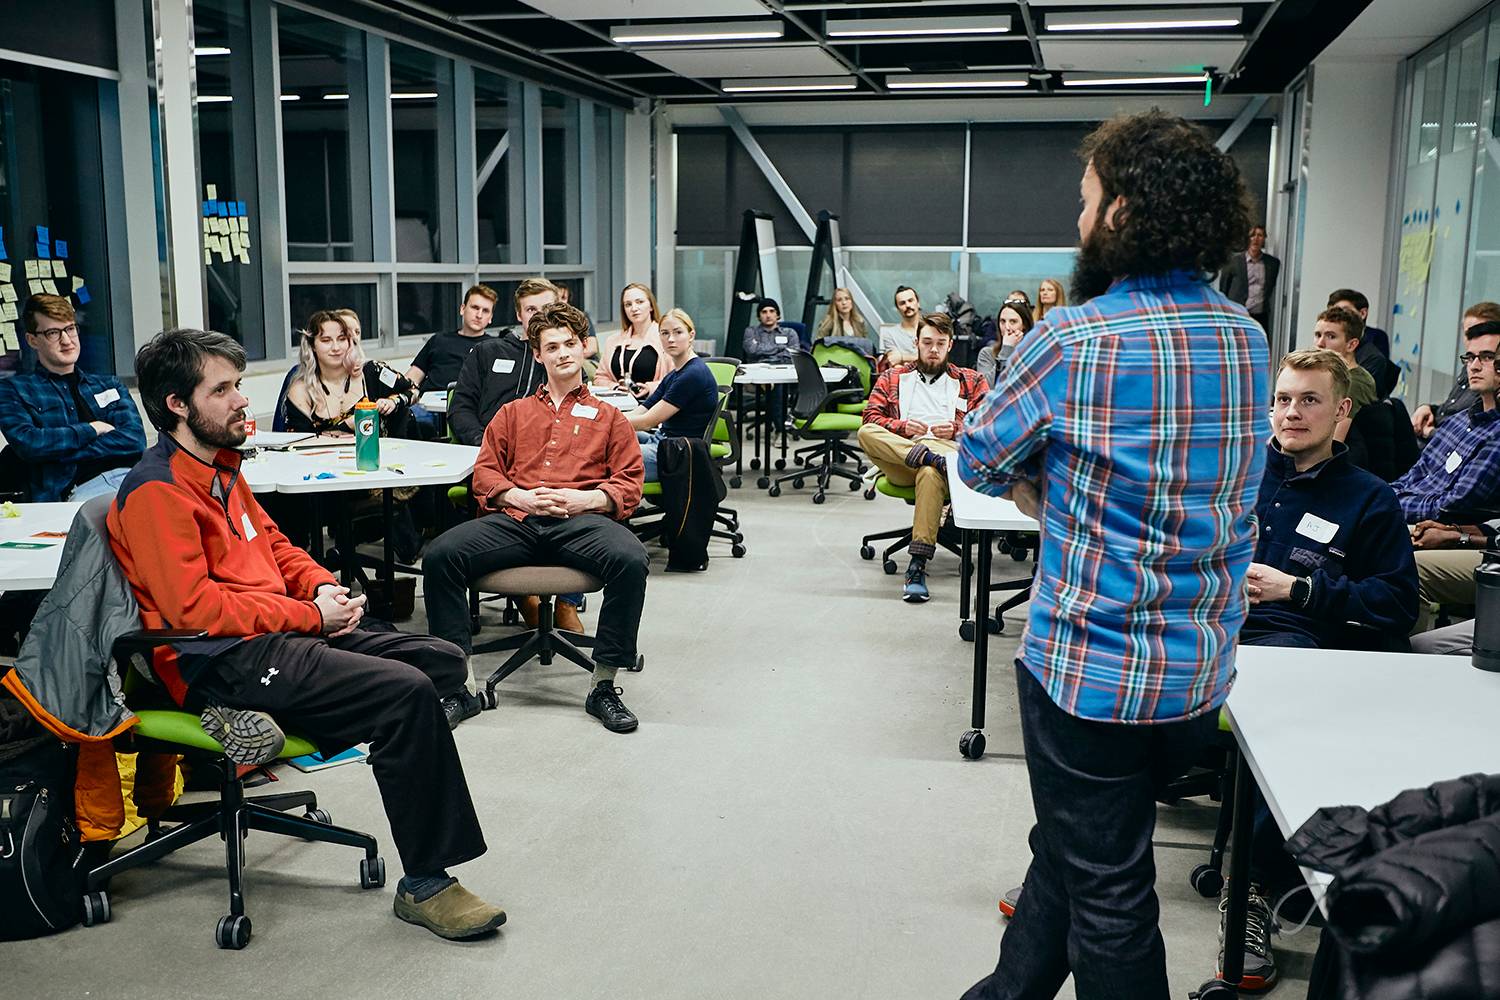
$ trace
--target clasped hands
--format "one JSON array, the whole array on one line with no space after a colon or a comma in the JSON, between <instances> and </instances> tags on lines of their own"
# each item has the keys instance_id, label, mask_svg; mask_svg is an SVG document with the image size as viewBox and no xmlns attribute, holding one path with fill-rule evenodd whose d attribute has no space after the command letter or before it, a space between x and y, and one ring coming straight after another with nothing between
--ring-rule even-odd
<instances>
[{"instance_id":1,"label":"clasped hands","mask_svg":"<svg viewBox=\"0 0 1500 1000\"><path fill-rule=\"evenodd\" d=\"M313 602L320 612L322 619L321 633L329 638L346 635L354 630L364 615L367 596L350 597L349 589L338 584L324 583L317 588Z\"/></svg>"},{"instance_id":2,"label":"clasped hands","mask_svg":"<svg viewBox=\"0 0 1500 1000\"><path fill-rule=\"evenodd\" d=\"M1295 577L1268 565L1252 562L1247 574L1246 589L1251 604L1289 600Z\"/></svg>"},{"instance_id":3,"label":"clasped hands","mask_svg":"<svg viewBox=\"0 0 1500 1000\"><path fill-rule=\"evenodd\" d=\"M528 514L564 518L601 509L601 491L539 487L530 491L512 487L502 497L502 506L514 508Z\"/></svg>"}]
</instances>

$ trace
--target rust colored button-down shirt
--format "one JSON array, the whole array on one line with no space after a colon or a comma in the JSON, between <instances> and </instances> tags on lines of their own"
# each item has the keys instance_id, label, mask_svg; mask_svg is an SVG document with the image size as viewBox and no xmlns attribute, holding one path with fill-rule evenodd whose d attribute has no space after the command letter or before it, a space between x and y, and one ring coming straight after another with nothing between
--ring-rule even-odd
<instances>
[{"instance_id":1,"label":"rust colored button-down shirt","mask_svg":"<svg viewBox=\"0 0 1500 1000\"><path fill-rule=\"evenodd\" d=\"M557 408L545 382L534 395L514 400L500 408L485 430L473 476L474 491L483 512L502 510L519 520L528 516L519 510L502 507L501 498L511 487L529 490L544 486L558 489L601 490L613 500L613 517L624 521L639 505L643 481L643 457L633 429L620 410L594 397L585 383L568 394Z\"/></svg>"}]
</instances>

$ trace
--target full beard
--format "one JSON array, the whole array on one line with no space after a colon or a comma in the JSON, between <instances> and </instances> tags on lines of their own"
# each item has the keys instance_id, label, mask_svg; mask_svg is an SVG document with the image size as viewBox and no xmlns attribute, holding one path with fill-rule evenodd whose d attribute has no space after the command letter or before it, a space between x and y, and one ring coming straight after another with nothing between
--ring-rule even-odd
<instances>
[{"instance_id":1,"label":"full beard","mask_svg":"<svg viewBox=\"0 0 1500 1000\"><path fill-rule=\"evenodd\" d=\"M948 364L946 357L940 361L930 364L919 357L918 358L915 365L919 373L928 377L934 377L946 371Z\"/></svg>"},{"instance_id":2,"label":"full beard","mask_svg":"<svg viewBox=\"0 0 1500 1000\"><path fill-rule=\"evenodd\" d=\"M1105 228L1102 210L1087 240L1080 242L1069 284L1071 301L1080 304L1106 292L1117 278L1105 262L1110 242L1116 238L1116 233Z\"/></svg>"},{"instance_id":3,"label":"full beard","mask_svg":"<svg viewBox=\"0 0 1500 1000\"><path fill-rule=\"evenodd\" d=\"M244 444L247 436L243 429L237 432L231 431L228 425L213 425L207 422L197 410L190 407L187 416L187 425L201 443L217 448L237 448Z\"/></svg>"}]
</instances>

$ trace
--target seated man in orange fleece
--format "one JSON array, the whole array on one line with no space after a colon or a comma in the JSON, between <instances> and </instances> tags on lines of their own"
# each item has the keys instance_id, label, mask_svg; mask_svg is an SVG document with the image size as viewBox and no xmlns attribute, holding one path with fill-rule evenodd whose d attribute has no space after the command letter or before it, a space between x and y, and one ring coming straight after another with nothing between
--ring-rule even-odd
<instances>
[{"instance_id":1,"label":"seated man in orange fleece","mask_svg":"<svg viewBox=\"0 0 1500 1000\"><path fill-rule=\"evenodd\" d=\"M201 715L204 727L237 763L259 764L278 755L285 739L269 712L326 748L371 744L370 760L404 869L393 906L397 916L447 938L468 938L491 932L504 922L506 913L466 891L445 869L481 856L486 847L439 696L461 691L466 673L463 651L429 636L358 631L365 598L354 598L306 553L292 545L267 516L239 472L248 399L238 390L247 355L224 334L175 329L158 335L135 358L141 397L160 438L123 480L107 518L111 546L141 608L142 624L149 628L202 629L208 636L164 646L155 654L155 671L176 701Z\"/></svg>"}]
</instances>

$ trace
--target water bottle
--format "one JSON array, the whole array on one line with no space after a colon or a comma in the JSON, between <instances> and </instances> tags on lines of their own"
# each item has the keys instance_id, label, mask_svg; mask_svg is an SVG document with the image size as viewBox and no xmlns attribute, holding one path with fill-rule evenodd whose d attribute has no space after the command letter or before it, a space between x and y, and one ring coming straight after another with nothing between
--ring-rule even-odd
<instances>
[{"instance_id":1,"label":"water bottle","mask_svg":"<svg viewBox=\"0 0 1500 1000\"><path fill-rule=\"evenodd\" d=\"M362 399L354 406L355 446L356 469L362 471L376 471L380 466L379 425L379 412L376 404L366 399Z\"/></svg>"},{"instance_id":2,"label":"water bottle","mask_svg":"<svg viewBox=\"0 0 1500 1000\"><path fill-rule=\"evenodd\" d=\"M1475 597L1474 639L1472 659L1473 666L1483 670L1500 672L1500 562L1491 561L1492 557L1487 557L1475 571L1476 592Z\"/></svg>"}]
</instances>

